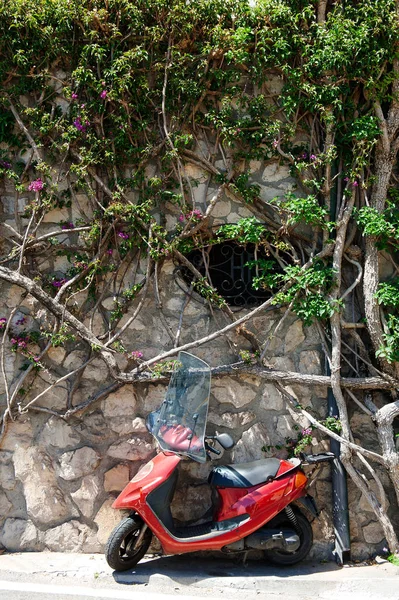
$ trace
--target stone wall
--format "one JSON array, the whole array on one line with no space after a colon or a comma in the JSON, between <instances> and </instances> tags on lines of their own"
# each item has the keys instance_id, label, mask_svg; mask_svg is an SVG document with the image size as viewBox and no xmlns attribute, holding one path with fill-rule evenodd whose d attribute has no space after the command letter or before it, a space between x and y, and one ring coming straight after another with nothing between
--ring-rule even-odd
<instances>
[{"instance_id":1,"label":"stone wall","mask_svg":"<svg viewBox=\"0 0 399 600\"><path fill-rule=\"evenodd\" d=\"M35 550L101 552L111 530L122 516L111 508L112 500L137 471L156 452L153 440L146 430L144 420L147 414L159 406L165 394L165 386L160 384L125 385L67 420L56 417L45 410L64 410L67 404L68 386L63 381L40 399L40 410L31 410L10 424L0 452L0 542L8 551ZM286 402L276 387L252 376L227 377L213 379L208 431L229 432L237 442L235 448L221 458L223 462L252 460L274 454L284 456L284 449L264 451L264 447L284 446L287 437L297 438L299 428L307 428L308 422ZM274 330L284 314L280 308L275 308L253 319L249 327L268 346L265 356L270 367L320 375L325 371L319 336L315 327L305 328L293 313L288 316L275 334ZM139 350L147 359L170 347L170 339L160 320L152 291L149 292L144 311L128 327L126 334L131 350ZM180 481L173 508L175 517L181 520L197 516L208 507L210 496L207 486L194 487L194 483L205 480L211 466L184 461L181 466ZM370 509L358 492L350 486L351 527L354 558L361 558L382 549L384 536ZM322 511L320 519L314 522L315 542L311 555L321 560L331 558L333 539L331 516L331 485L328 467L324 467L316 484L314 494ZM217 330L224 321L223 314L209 307L196 295L185 307L180 342L184 343ZM187 300L184 290L185 284L170 260L162 269L160 285L163 314L172 331L176 331L181 311ZM8 314L16 305L21 306L13 318L13 331L18 332L18 319L23 315L25 328L36 329L47 319L45 311L29 296L21 300L20 289L1 283L0 316ZM80 365L86 356L84 347L67 345L50 349L46 361L47 369L40 372L33 384L32 392L38 393L52 381L51 373L61 376ZM250 165L254 181L261 186L260 198L267 201L294 187L288 168L276 162L253 161ZM233 333L196 349L195 354L215 366L235 361L239 350L250 348L249 343ZM102 361L97 359L86 369L73 403L80 402L111 381ZM287 390L320 418L325 418L327 390L294 386ZM212 226L253 215L249 209L226 196L214 209ZM47 233L60 221L76 219L79 213L91 211L90 202L83 194L72 208L48 212L41 229ZM205 174L187 164L187 175L194 181L197 206L203 209L215 190L207 187ZM370 448L377 443L372 422L365 416L353 413L353 424L361 439L367 438ZM101 312L96 312L91 325L95 334L105 332L106 316L113 307L115 296L110 293L102 299ZM5 349L5 371L9 383L18 376L23 361L20 356ZM15 225L13 197L10 190L4 189L1 201L3 220ZM41 268L62 274L67 266L64 257L42 264ZM178 210L170 206L166 224L172 230L178 218ZM312 450L319 451L329 447L314 436ZM0 382L1 403L5 404L4 385ZM20 198L18 211L23 211L24 198ZM139 270L145 273L145 262L141 262Z\"/></svg>"}]
</instances>

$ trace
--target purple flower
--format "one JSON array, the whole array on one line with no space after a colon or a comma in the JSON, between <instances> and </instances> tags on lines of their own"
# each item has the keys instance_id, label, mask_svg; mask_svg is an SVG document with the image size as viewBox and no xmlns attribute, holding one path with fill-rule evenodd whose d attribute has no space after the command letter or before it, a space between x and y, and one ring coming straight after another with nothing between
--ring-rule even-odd
<instances>
[{"instance_id":1,"label":"purple flower","mask_svg":"<svg viewBox=\"0 0 399 600\"><path fill-rule=\"evenodd\" d=\"M103 99L105 99L107 96L107 92L108 91L104 90L100 93L100 97Z\"/></svg>"},{"instance_id":2,"label":"purple flower","mask_svg":"<svg viewBox=\"0 0 399 600\"><path fill-rule=\"evenodd\" d=\"M0 329L3 329L5 326L7 322L7 319L5 317L1 317L3 318L0 318Z\"/></svg>"},{"instance_id":3,"label":"purple flower","mask_svg":"<svg viewBox=\"0 0 399 600\"><path fill-rule=\"evenodd\" d=\"M59 288L63 286L68 280L64 278L65 279L58 280L54 280L52 283L53 286L57 288Z\"/></svg>"},{"instance_id":4,"label":"purple flower","mask_svg":"<svg viewBox=\"0 0 399 600\"><path fill-rule=\"evenodd\" d=\"M316 155L312 154L310 156L310 160L313 161L317 160L317 159Z\"/></svg>"},{"instance_id":5,"label":"purple flower","mask_svg":"<svg viewBox=\"0 0 399 600\"><path fill-rule=\"evenodd\" d=\"M117 233L118 237L122 238L123 239L128 239L129 237L130 236L126 233L122 231L121 231Z\"/></svg>"},{"instance_id":6,"label":"purple flower","mask_svg":"<svg viewBox=\"0 0 399 600\"><path fill-rule=\"evenodd\" d=\"M78 95L76 93L72 93L71 98L73 99L71 100L75 100L78 99Z\"/></svg>"},{"instance_id":7,"label":"purple flower","mask_svg":"<svg viewBox=\"0 0 399 600\"><path fill-rule=\"evenodd\" d=\"M346 182L350 181L349 180L349 177L345 177L344 180Z\"/></svg>"},{"instance_id":8,"label":"purple flower","mask_svg":"<svg viewBox=\"0 0 399 600\"><path fill-rule=\"evenodd\" d=\"M302 159L307 159L308 155L307 152L303 152L301 156Z\"/></svg>"},{"instance_id":9,"label":"purple flower","mask_svg":"<svg viewBox=\"0 0 399 600\"><path fill-rule=\"evenodd\" d=\"M15 324L18 325L24 325L22 324L26 323L26 317L25 317L18 319Z\"/></svg>"},{"instance_id":10,"label":"purple flower","mask_svg":"<svg viewBox=\"0 0 399 600\"><path fill-rule=\"evenodd\" d=\"M11 338L11 344L15 345L16 344L18 343L18 340L15 338Z\"/></svg>"},{"instance_id":11,"label":"purple flower","mask_svg":"<svg viewBox=\"0 0 399 600\"><path fill-rule=\"evenodd\" d=\"M63 223L61 226L61 229L64 230L74 229L74 224L71 222L67 223Z\"/></svg>"},{"instance_id":12,"label":"purple flower","mask_svg":"<svg viewBox=\"0 0 399 600\"><path fill-rule=\"evenodd\" d=\"M18 347L22 348L26 348L27 344L25 340L20 339L18 342Z\"/></svg>"},{"instance_id":13,"label":"purple flower","mask_svg":"<svg viewBox=\"0 0 399 600\"><path fill-rule=\"evenodd\" d=\"M356 181L355 181L351 184L355 187L356 187L360 184Z\"/></svg>"},{"instance_id":14,"label":"purple flower","mask_svg":"<svg viewBox=\"0 0 399 600\"><path fill-rule=\"evenodd\" d=\"M139 351L132 351L130 355L132 359L136 360L141 359L144 357L143 353Z\"/></svg>"},{"instance_id":15,"label":"purple flower","mask_svg":"<svg viewBox=\"0 0 399 600\"><path fill-rule=\"evenodd\" d=\"M37 362L41 359L40 358L39 356L35 356L31 358L33 358L33 361Z\"/></svg>"},{"instance_id":16,"label":"purple flower","mask_svg":"<svg viewBox=\"0 0 399 600\"><path fill-rule=\"evenodd\" d=\"M86 126L82 124L81 119L82 118L78 117L73 121L73 124L79 131L84 132L86 131Z\"/></svg>"},{"instance_id":17,"label":"purple flower","mask_svg":"<svg viewBox=\"0 0 399 600\"><path fill-rule=\"evenodd\" d=\"M107 252L108 255L112 255L113 253L113 249L108 249Z\"/></svg>"},{"instance_id":18,"label":"purple flower","mask_svg":"<svg viewBox=\"0 0 399 600\"><path fill-rule=\"evenodd\" d=\"M312 433L312 429L311 428L307 428L302 430L302 436L306 436L311 434Z\"/></svg>"},{"instance_id":19,"label":"purple flower","mask_svg":"<svg viewBox=\"0 0 399 600\"><path fill-rule=\"evenodd\" d=\"M33 191L38 192L42 190L44 186L44 184L40 177L38 179L33 181L29 184L28 189L29 191Z\"/></svg>"},{"instance_id":20,"label":"purple flower","mask_svg":"<svg viewBox=\"0 0 399 600\"><path fill-rule=\"evenodd\" d=\"M0 161L0 166L6 169L10 169L12 164L7 161Z\"/></svg>"}]
</instances>

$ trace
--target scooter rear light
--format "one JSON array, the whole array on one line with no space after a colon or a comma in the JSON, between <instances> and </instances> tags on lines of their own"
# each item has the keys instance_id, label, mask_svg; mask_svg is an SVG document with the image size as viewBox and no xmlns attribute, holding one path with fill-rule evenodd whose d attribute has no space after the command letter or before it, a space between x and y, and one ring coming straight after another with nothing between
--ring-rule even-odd
<instances>
[{"instance_id":1,"label":"scooter rear light","mask_svg":"<svg viewBox=\"0 0 399 600\"><path fill-rule=\"evenodd\" d=\"M141 467L134 477L131 479L131 483L137 482L140 481L149 475L152 471L154 467L154 464L152 460L148 462L148 463Z\"/></svg>"},{"instance_id":2,"label":"scooter rear light","mask_svg":"<svg viewBox=\"0 0 399 600\"><path fill-rule=\"evenodd\" d=\"M307 482L307 478L305 474L301 471L298 470L295 476L295 488L299 488L305 486Z\"/></svg>"}]
</instances>

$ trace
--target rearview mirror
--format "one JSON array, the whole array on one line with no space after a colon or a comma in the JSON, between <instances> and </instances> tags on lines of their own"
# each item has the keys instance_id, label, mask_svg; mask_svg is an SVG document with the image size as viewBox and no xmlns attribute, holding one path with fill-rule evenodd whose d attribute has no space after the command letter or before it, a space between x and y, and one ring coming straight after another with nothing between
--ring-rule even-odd
<instances>
[{"instance_id":1,"label":"rearview mirror","mask_svg":"<svg viewBox=\"0 0 399 600\"><path fill-rule=\"evenodd\" d=\"M227 433L222 433L217 435L216 435L214 439L221 445L223 449L228 450L232 448L235 444L235 443L231 436Z\"/></svg>"}]
</instances>

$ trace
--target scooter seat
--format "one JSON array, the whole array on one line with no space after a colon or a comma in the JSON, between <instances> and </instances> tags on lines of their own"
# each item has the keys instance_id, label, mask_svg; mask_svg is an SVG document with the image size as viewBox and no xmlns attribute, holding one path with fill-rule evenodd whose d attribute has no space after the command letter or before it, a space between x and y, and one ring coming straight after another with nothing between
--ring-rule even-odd
<instances>
[{"instance_id":1,"label":"scooter seat","mask_svg":"<svg viewBox=\"0 0 399 600\"><path fill-rule=\"evenodd\" d=\"M280 466L280 460L275 458L268 458L246 463L231 465L218 466L214 467L210 473L208 480L211 486L243 488L250 487L272 480L276 475Z\"/></svg>"}]
</instances>

